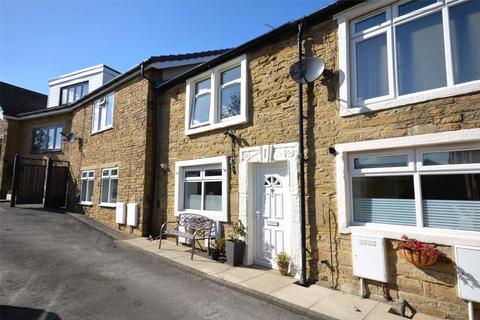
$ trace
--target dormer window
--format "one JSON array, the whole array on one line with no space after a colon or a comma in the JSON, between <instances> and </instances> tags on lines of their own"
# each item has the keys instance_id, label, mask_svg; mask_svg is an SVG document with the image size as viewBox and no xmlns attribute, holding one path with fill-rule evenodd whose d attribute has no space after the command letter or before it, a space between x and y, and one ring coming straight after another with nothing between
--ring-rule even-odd
<instances>
[{"instance_id":1,"label":"dormer window","mask_svg":"<svg viewBox=\"0 0 480 320\"><path fill-rule=\"evenodd\" d=\"M61 98L60 96L61 105L69 104L74 102L78 100L84 96L88 94L88 81L84 82L61 88Z\"/></svg>"},{"instance_id":2,"label":"dormer window","mask_svg":"<svg viewBox=\"0 0 480 320\"><path fill-rule=\"evenodd\" d=\"M212 69L207 72L188 80L186 87L187 94L186 109L186 117L185 122L187 135L203 132L247 122L247 86L246 84L247 64L245 55L233 60Z\"/></svg>"}]
</instances>

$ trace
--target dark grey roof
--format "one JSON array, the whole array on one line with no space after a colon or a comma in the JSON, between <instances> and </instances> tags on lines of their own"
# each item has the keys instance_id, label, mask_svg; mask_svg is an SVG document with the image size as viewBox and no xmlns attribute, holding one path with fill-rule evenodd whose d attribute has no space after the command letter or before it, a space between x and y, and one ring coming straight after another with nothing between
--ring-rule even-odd
<instances>
[{"instance_id":1,"label":"dark grey roof","mask_svg":"<svg viewBox=\"0 0 480 320\"><path fill-rule=\"evenodd\" d=\"M45 104L45 108L41 109L31 110L16 113L16 115L21 118L22 117L38 115L43 116L48 116L50 113L65 110L65 111L73 109L81 105L85 102L91 99L99 93L107 88L112 88L123 79L128 76L140 71L142 65L147 65L151 63L172 61L179 60L185 60L203 57L217 56L232 49L220 49L218 50L214 50L190 53L169 55L153 56L144 61L114 78L102 86L94 90L85 96L74 102L68 105L56 107L46 108L46 102ZM156 84L157 85L166 81L158 81Z\"/></svg>"},{"instance_id":2,"label":"dark grey roof","mask_svg":"<svg viewBox=\"0 0 480 320\"><path fill-rule=\"evenodd\" d=\"M276 41L281 38L292 34L297 33L300 22L306 27L320 23L331 19L334 15L361 3L367 0L336 0L335 2L321 9L299 19L288 22L268 32L227 51L221 54L215 58L207 62L201 64L191 69L176 77L161 83L157 84L156 88L160 90L165 90L185 80L219 65L222 63L246 53L254 49Z\"/></svg>"},{"instance_id":3,"label":"dark grey roof","mask_svg":"<svg viewBox=\"0 0 480 320\"><path fill-rule=\"evenodd\" d=\"M15 116L21 113L43 111L47 106L47 102L48 96L40 93L19 87L4 82L0 82L0 107L2 108L4 115L11 116Z\"/></svg>"},{"instance_id":4,"label":"dark grey roof","mask_svg":"<svg viewBox=\"0 0 480 320\"><path fill-rule=\"evenodd\" d=\"M226 48L228 49L222 49L206 51L197 52L191 53L177 54L169 55L153 56L147 60L150 62L161 62L179 60L184 60L197 58L210 56L217 55L224 53L232 49L230 48Z\"/></svg>"}]
</instances>

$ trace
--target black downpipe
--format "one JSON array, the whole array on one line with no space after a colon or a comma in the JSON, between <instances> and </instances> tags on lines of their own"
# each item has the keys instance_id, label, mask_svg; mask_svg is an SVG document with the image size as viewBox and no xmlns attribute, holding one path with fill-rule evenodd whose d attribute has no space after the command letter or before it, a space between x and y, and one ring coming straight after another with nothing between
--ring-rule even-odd
<instances>
[{"instance_id":1,"label":"black downpipe","mask_svg":"<svg viewBox=\"0 0 480 320\"><path fill-rule=\"evenodd\" d=\"M150 236L152 232L152 222L154 221L155 205L156 194L157 170L157 110L156 93L157 89L153 80L144 74L144 67L145 61L140 64L141 77L147 80L153 89L152 114L152 156L151 171L153 179L150 186L150 201L151 213L150 224L147 229Z\"/></svg>"},{"instance_id":2,"label":"black downpipe","mask_svg":"<svg viewBox=\"0 0 480 320\"><path fill-rule=\"evenodd\" d=\"M303 86L300 81L298 84L298 101L299 105L298 109L299 135L299 149L300 171L300 204L301 226L301 272L300 283L303 287L307 285L306 272L306 228L305 205L305 174L304 141L304 131L303 122L304 118L303 113ZM301 21L298 25L298 33L297 37L298 47L298 59L300 66L303 60L302 46L303 24Z\"/></svg>"}]
</instances>

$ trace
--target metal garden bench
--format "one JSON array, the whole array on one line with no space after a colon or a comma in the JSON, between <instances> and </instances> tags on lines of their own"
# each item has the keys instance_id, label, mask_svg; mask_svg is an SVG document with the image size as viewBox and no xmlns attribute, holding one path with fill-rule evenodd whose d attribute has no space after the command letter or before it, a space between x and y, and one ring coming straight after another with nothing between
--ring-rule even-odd
<instances>
[{"instance_id":1,"label":"metal garden bench","mask_svg":"<svg viewBox=\"0 0 480 320\"><path fill-rule=\"evenodd\" d=\"M187 214L180 214L176 221L165 222L161 227L159 238L160 238L159 249L161 249L162 240L163 236L176 236L176 244L178 247L178 241L179 237L191 240L192 247L191 256L192 261L195 248L195 242L202 240L207 240L208 242L207 250L209 253L210 245L210 241L212 234L212 230L214 227L214 221L206 217L195 214L185 213ZM170 224L174 224L177 226L173 229L169 229L165 228Z\"/></svg>"}]
</instances>

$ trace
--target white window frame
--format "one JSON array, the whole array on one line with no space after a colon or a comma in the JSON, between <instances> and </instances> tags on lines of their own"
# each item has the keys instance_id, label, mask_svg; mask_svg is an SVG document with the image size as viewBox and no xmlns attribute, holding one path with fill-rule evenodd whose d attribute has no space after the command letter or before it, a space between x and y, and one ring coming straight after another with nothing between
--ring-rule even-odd
<instances>
[{"instance_id":1,"label":"white window frame","mask_svg":"<svg viewBox=\"0 0 480 320\"><path fill-rule=\"evenodd\" d=\"M405 234L423 241L433 242L446 245L469 245L480 246L480 232L445 229L429 228L423 227L423 217L420 189L420 175L430 174L461 173L479 173L480 165L476 164L458 165L438 166L434 169L423 167L418 163L421 159L420 155L425 152L463 150L480 148L480 128L470 129L405 137L385 139L339 144L335 146L337 152L336 163L337 202L339 225L339 233L346 234L355 234L369 236L380 236L398 240ZM417 226L403 226L369 223L353 223L351 176L375 176L373 172L356 172L351 170L353 156L360 154L385 154L385 151L402 154L408 149L415 153L418 161L409 165L415 168L411 171L384 171L376 176L398 175L413 175L415 192L417 219Z\"/></svg>"},{"instance_id":2,"label":"white window frame","mask_svg":"<svg viewBox=\"0 0 480 320\"><path fill-rule=\"evenodd\" d=\"M246 123L248 119L247 94L247 55L243 55L187 80L186 85L185 127L185 134L188 135L209 131L234 125ZM195 85L199 82L208 79L209 77L211 81L210 98L210 112L208 122L200 124L192 125L193 105L195 97ZM221 88L235 83L240 83L240 115L231 117L221 120L220 118ZM241 72L241 76L240 80L234 80L221 86L221 73L237 66L240 66Z\"/></svg>"},{"instance_id":3,"label":"white window frame","mask_svg":"<svg viewBox=\"0 0 480 320\"><path fill-rule=\"evenodd\" d=\"M118 202L119 172L119 167L112 167L110 168L102 168L101 172L100 183L100 206L109 207L116 207L116 203ZM111 183L112 179L116 179L117 181L117 201L113 202L111 200ZM104 178L109 180L108 195L108 202L102 202L104 189L103 191L103 182ZM112 174L112 170L117 170L117 174ZM108 176L104 176L104 172L108 172Z\"/></svg>"},{"instance_id":4,"label":"white window frame","mask_svg":"<svg viewBox=\"0 0 480 320\"><path fill-rule=\"evenodd\" d=\"M192 213L205 216L216 221L228 222L229 186L228 156L219 156L210 158L182 161L177 161L175 165L175 193L174 212L176 216L183 213ZM221 180L222 184L222 211L213 211L189 209L184 209L184 183L187 181L201 181L197 178L185 178L185 172L195 170L213 168L211 167L221 168L222 172ZM219 181L218 176L210 179L204 176L203 181Z\"/></svg>"},{"instance_id":5,"label":"white window frame","mask_svg":"<svg viewBox=\"0 0 480 320\"><path fill-rule=\"evenodd\" d=\"M94 170L84 170L86 171L81 171L80 180L81 181L80 186L80 200L79 204L84 205L91 205L94 203L91 201L84 201L81 199L82 191L83 181L87 181L87 185L86 183L87 189L86 194L88 199L88 191L91 191L92 195L92 200L93 198L93 191L95 178L94 175ZM88 183L88 181L93 181L91 190L89 190Z\"/></svg>"},{"instance_id":6,"label":"white window frame","mask_svg":"<svg viewBox=\"0 0 480 320\"><path fill-rule=\"evenodd\" d=\"M101 132L109 129L113 127L114 119L113 115L114 117L115 96L114 91L97 100L93 103L92 112L92 128L91 133L93 134ZM111 100L112 104L111 109L111 124L107 125L106 123L108 107L108 97L111 96Z\"/></svg>"},{"instance_id":7,"label":"white window frame","mask_svg":"<svg viewBox=\"0 0 480 320\"><path fill-rule=\"evenodd\" d=\"M448 8L471 0L439 0L435 3L400 17L398 17L398 6L410 0L395 1L385 0L383 1L373 1L360 4L335 16L338 26L340 85L339 94L340 116L344 117L362 113L387 109L435 99L475 92L480 90L480 79L454 85L452 58L451 53L450 29L448 17ZM396 51L394 47L395 37L394 26L417 19L422 16L431 14L437 11L442 13L445 51L445 61L447 86L403 95L398 94L398 74L396 68ZM370 36L370 32L377 34L387 32L387 40L389 92L386 96L359 101L356 100L356 81L354 60L355 56L354 44L362 37ZM358 33L354 34L354 23L358 22L381 12L386 9L387 22Z\"/></svg>"}]
</instances>

